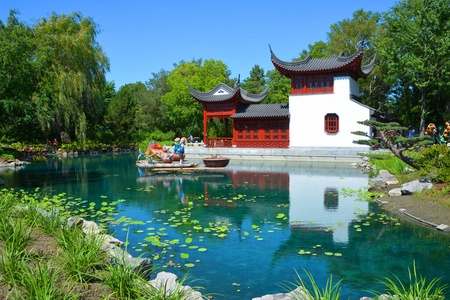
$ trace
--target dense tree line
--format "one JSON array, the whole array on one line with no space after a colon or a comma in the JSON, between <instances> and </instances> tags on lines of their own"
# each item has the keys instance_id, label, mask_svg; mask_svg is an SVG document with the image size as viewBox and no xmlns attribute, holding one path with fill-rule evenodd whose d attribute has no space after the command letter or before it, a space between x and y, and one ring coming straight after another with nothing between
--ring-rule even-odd
<instances>
[{"instance_id":1,"label":"dense tree line","mask_svg":"<svg viewBox=\"0 0 450 300\"><path fill-rule=\"evenodd\" d=\"M6 23L0 22L0 141L26 140L30 141L55 137L76 140L83 142L87 139L108 142L131 142L146 138L151 133L158 133L160 138L171 138L175 135L189 135L202 136L202 108L189 94L188 82L197 91L209 91L222 81L233 88L238 80L230 77L231 72L223 62L215 59L176 62L172 71L162 70L152 74L147 81L127 84L116 90L113 82L106 82L105 74L109 69L109 60L96 40L99 30L93 20L78 13L67 15L58 15L54 13L30 26L18 20L17 11L11 11ZM368 63L376 54L376 67L370 76L360 82L363 103L394 117L402 124L419 127L422 133L429 121L440 124L450 119L450 3L446 0L402 0L384 14L361 10L355 11L351 19L345 19L330 26L326 41L318 41L301 51L293 61L302 59L310 54L314 58L337 56L342 51L347 55L354 54L363 40L365 51L363 64ZM287 103L290 92L290 79L283 76L276 70L263 70L257 63L240 83L246 91L256 94L268 88L268 97L265 103Z\"/></svg>"}]
</instances>

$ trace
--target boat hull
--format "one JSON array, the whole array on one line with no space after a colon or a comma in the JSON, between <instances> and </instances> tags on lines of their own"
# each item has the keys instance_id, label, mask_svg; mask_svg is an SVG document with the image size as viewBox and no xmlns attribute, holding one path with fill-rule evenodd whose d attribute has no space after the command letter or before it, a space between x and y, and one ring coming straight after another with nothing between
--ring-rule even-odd
<instances>
[{"instance_id":1,"label":"boat hull","mask_svg":"<svg viewBox=\"0 0 450 300\"><path fill-rule=\"evenodd\" d=\"M224 157L220 157L216 158L203 158L203 163L204 161L205 166L210 167L225 167L229 164L230 158Z\"/></svg>"},{"instance_id":2,"label":"boat hull","mask_svg":"<svg viewBox=\"0 0 450 300\"><path fill-rule=\"evenodd\" d=\"M185 164L173 163L169 164L159 163L152 164L147 162L147 161L140 161L136 163L136 166L140 168L150 169L161 168L171 169L178 168L194 168L198 166L198 164L196 163L183 163Z\"/></svg>"}]
</instances>

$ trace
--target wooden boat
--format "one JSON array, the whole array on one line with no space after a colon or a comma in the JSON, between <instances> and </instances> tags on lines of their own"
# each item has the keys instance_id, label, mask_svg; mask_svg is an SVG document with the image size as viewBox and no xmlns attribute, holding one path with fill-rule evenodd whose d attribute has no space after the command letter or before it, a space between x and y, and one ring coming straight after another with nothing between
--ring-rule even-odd
<instances>
[{"instance_id":1,"label":"wooden boat","mask_svg":"<svg viewBox=\"0 0 450 300\"><path fill-rule=\"evenodd\" d=\"M198 167L198 163L182 163L184 164L176 163L167 164L163 163L156 163L152 164L147 161L143 160L136 162L136 166L140 168L151 169L176 169L193 168Z\"/></svg>"},{"instance_id":2,"label":"wooden boat","mask_svg":"<svg viewBox=\"0 0 450 300\"><path fill-rule=\"evenodd\" d=\"M205 166L210 167L225 167L229 164L230 158L224 157L213 157L209 158L203 158L203 163L204 161Z\"/></svg>"}]
</instances>

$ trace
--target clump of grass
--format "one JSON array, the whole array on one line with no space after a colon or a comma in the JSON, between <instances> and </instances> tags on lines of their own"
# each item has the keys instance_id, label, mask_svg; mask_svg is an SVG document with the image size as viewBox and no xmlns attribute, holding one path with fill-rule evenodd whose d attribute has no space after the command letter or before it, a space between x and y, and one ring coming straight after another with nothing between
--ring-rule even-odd
<instances>
[{"instance_id":1,"label":"clump of grass","mask_svg":"<svg viewBox=\"0 0 450 300\"><path fill-rule=\"evenodd\" d=\"M17 252L23 251L30 241L31 228L27 226L23 220L11 217L4 216L0 218L0 240L4 242L5 248L9 250L13 250Z\"/></svg>"},{"instance_id":2,"label":"clump of grass","mask_svg":"<svg viewBox=\"0 0 450 300\"><path fill-rule=\"evenodd\" d=\"M182 278L177 281L173 280L167 280L163 282L156 286L149 284L147 286L148 288L144 290L144 298L149 299L172 300L185 300L190 298L200 287L190 287L186 286L188 281L190 281L190 276L186 273ZM207 295L203 295L202 298L207 299Z\"/></svg>"},{"instance_id":3,"label":"clump of grass","mask_svg":"<svg viewBox=\"0 0 450 300\"><path fill-rule=\"evenodd\" d=\"M0 275L1 280L6 282L13 286L18 284L21 282L23 274L23 268L28 258L27 252L25 250L19 251L14 249L10 249L6 248L1 249L0 256L0 271L1 277Z\"/></svg>"},{"instance_id":4,"label":"clump of grass","mask_svg":"<svg viewBox=\"0 0 450 300\"><path fill-rule=\"evenodd\" d=\"M61 264L68 274L80 282L88 282L95 278L92 273L94 270L103 266L106 260L106 254L102 251L101 247L105 240L105 239L102 235L84 234L80 229L76 228L70 229L66 227L63 227L56 236L57 242L63 248L61 260Z\"/></svg>"},{"instance_id":5,"label":"clump of grass","mask_svg":"<svg viewBox=\"0 0 450 300\"><path fill-rule=\"evenodd\" d=\"M289 282L286 284L281 284L285 289L290 292L290 296L294 299L299 300L314 300L318 299L323 300L336 300L340 299L340 291L341 289L340 284L342 281L342 279L333 285L332 275L328 278L326 283L325 288L320 288L315 281L311 273L305 270L304 270L309 280L310 284L306 283L296 271L297 277L293 283Z\"/></svg>"},{"instance_id":6,"label":"clump of grass","mask_svg":"<svg viewBox=\"0 0 450 300\"><path fill-rule=\"evenodd\" d=\"M6 189L2 189L0 192L0 215L6 214L7 213L11 211L11 209L16 202L17 201L14 195Z\"/></svg>"},{"instance_id":7,"label":"clump of grass","mask_svg":"<svg viewBox=\"0 0 450 300\"><path fill-rule=\"evenodd\" d=\"M445 299L444 291L448 288L448 285L439 285L440 278L436 278L428 282L421 275L417 274L416 268L414 264L412 273L408 267L409 279L409 285L402 283L400 279L393 274L395 280L385 277L379 282L386 287L386 291L385 292L394 299L399 300L425 299L430 300L440 300ZM375 295L379 296L382 294L378 292L371 292Z\"/></svg>"},{"instance_id":8,"label":"clump of grass","mask_svg":"<svg viewBox=\"0 0 450 300\"><path fill-rule=\"evenodd\" d=\"M15 293L20 296L16 298L18 299L78 299L80 295L74 293L72 289L65 288L69 285L67 281L61 282L61 269L54 267L55 263L52 261L48 261L45 263L41 261L35 261L35 266L27 265L23 265L23 271L20 283L21 289L15 288Z\"/></svg>"},{"instance_id":9,"label":"clump of grass","mask_svg":"<svg viewBox=\"0 0 450 300\"><path fill-rule=\"evenodd\" d=\"M106 271L101 277L102 282L113 291L113 297L129 299L135 299L143 296L147 288L146 284L147 284L146 280L141 277L135 270L136 266L128 262L124 254L119 252L123 251L118 249L115 252L115 259L109 262L105 270Z\"/></svg>"}]
</instances>

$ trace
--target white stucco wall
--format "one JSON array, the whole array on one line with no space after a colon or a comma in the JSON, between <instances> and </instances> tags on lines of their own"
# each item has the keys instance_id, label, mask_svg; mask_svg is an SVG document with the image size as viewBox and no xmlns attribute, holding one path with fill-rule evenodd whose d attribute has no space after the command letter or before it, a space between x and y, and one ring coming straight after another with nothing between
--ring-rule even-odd
<instances>
[{"instance_id":1,"label":"white stucco wall","mask_svg":"<svg viewBox=\"0 0 450 300\"><path fill-rule=\"evenodd\" d=\"M293 95L289 95L290 127L290 147L351 147L355 148L359 147L366 149L366 146L354 144L353 141L361 138L351 133L353 131L368 131L367 127L356 122L370 119L370 109L350 99L350 93L360 96L358 82L347 76L345 77L335 77L334 82L334 93L327 94ZM336 134L327 134L325 131L325 116L333 113L339 115L339 132Z\"/></svg>"}]
</instances>

